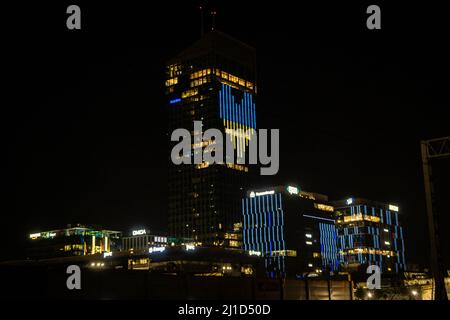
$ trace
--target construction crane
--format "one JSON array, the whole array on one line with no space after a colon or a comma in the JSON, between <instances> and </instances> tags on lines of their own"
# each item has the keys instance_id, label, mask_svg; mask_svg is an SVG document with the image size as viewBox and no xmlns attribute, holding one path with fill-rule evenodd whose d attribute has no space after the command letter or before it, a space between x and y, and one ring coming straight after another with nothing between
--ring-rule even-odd
<instances>
[{"instance_id":1,"label":"construction crane","mask_svg":"<svg viewBox=\"0 0 450 320\"><path fill-rule=\"evenodd\" d=\"M434 296L435 300L448 300L444 278L445 277L443 261L439 239L439 232L438 215L437 211L433 206L433 187L431 178L432 174L431 161L438 158L450 157L450 137L445 137L434 139L421 141L421 147L423 170L427 212L431 254L431 268L434 280Z\"/></svg>"}]
</instances>

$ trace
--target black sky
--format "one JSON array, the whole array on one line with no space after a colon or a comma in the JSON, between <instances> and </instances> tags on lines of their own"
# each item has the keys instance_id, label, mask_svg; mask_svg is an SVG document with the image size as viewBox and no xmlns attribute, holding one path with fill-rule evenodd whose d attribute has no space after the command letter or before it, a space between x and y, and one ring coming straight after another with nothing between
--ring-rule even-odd
<instances>
[{"instance_id":1,"label":"black sky","mask_svg":"<svg viewBox=\"0 0 450 320\"><path fill-rule=\"evenodd\" d=\"M156 231L165 231L166 193L166 122L163 72L164 63L200 36L200 20L196 2L142 3L91 3L77 1L82 11L82 31L68 31L65 26L65 8L73 2L16 7L8 11L10 20L6 42L6 74L13 98L3 104L4 172L5 199L2 219L7 245L0 255L4 258L19 257L29 232L76 222L101 225L126 231L136 226L147 226ZM217 28L257 48L259 89L257 112L259 128L280 128L281 141L280 170L277 176L264 178L260 184L293 182L305 189L328 194L333 199L358 196L400 204L406 232L407 261L414 263L427 264L428 246L419 144L420 139L450 135L448 41L444 11L435 4L416 6L407 2L382 6L382 30L368 31L365 26L367 4L319 4L294 6L295 2L209 1L206 7L218 10ZM449 235L449 178L448 162L440 161L436 166L446 252L450 252ZM211 24L206 16L206 28Z\"/></svg>"}]
</instances>

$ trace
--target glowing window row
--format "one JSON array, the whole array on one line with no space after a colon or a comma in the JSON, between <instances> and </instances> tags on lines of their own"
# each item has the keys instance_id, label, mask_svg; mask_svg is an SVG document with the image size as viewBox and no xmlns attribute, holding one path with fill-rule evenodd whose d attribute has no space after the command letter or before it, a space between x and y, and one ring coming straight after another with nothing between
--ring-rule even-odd
<instances>
[{"instance_id":1,"label":"glowing window row","mask_svg":"<svg viewBox=\"0 0 450 320\"><path fill-rule=\"evenodd\" d=\"M194 87L202 85L206 83L210 82L209 78L205 77L201 77L203 78L199 78L191 81L190 86L190 87Z\"/></svg>"},{"instance_id":2,"label":"glowing window row","mask_svg":"<svg viewBox=\"0 0 450 320\"><path fill-rule=\"evenodd\" d=\"M340 254L348 255L357 254L373 254L387 256L395 256L396 254L395 252L387 250L383 250L368 248L354 248L356 249L351 249L344 252L345 251L341 251Z\"/></svg>"},{"instance_id":3,"label":"glowing window row","mask_svg":"<svg viewBox=\"0 0 450 320\"><path fill-rule=\"evenodd\" d=\"M190 97L198 94L198 88L196 88L182 92L181 97L184 98Z\"/></svg>"},{"instance_id":4,"label":"glowing window row","mask_svg":"<svg viewBox=\"0 0 450 320\"><path fill-rule=\"evenodd\" d=\"M165 83L167 87L174 85L178 83L178 77L173 77L175 78L171 78L165 81L167 82Z\"/></svg>"},{"instance_id":5,"label":"glowing window row","mask_svg":"<svg viewBox=\"0 0 450 320\"><path fill-rule=\"evenodd\" d=\"M334 207L331 206L318 203L314 203L314 206L315 208L323 211L332 212L334 211Z\"/></svg>"},{"instance_id":6,"label":"glowing window row","mask_svg":"<svg viewBox=\"0 0 450 320\"><path fill-rule=\"evenodd\" d=\"M363 220L367 221L376 222L380 222L380 218L379 217L367 215L357 214L358 215L344 216L344 223L350 222L363 221ZM341 220L337 222L342 222Z\"/></svg>"},{"instance_id":7,"label":"glowing window row","mask_svg":"<svg viewBox=\"0 0 450 320\"><path fill-rule=\"evenodd\" d=\"M274 250L276 251L272 251L272 256L285 256L296 257L297 255L297 251L295 250Z\"/></svg>"},{"instance_id":8,"label":"glowing window row","mask_svg":"<svg viewBox=\"0 0 450 320\"><path fill-rule=\"evenodd\" d=\"M195 79L206 76L211 74L211 70L212 69L209 68L205 69L195 72L190 75L190 79Z\"/></svg>"},{"instance_id":9,"label":"glowing window row","mask_svg":"<svg viewBox=\"0 0 450 320\"><path fill-rule=\"evenodd\" d=\"M254 88L254 86L252 82L248 81L228 73L219 69L215 69L215 75L231 82L247 88L253 90Z\"/></svg>"}]
</instances>

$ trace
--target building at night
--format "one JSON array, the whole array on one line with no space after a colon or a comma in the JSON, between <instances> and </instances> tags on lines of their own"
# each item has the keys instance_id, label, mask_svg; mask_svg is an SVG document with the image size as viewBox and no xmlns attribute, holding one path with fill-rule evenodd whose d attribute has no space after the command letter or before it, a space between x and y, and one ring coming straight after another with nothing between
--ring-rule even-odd
<instances>
[{"instance_id":1,"label":"building at night","mask_svg":"<svg viewBox=\"0 0 450 320\"><path fill-rule=\"evenodd\" d=\"M242 217L243 221L242 238L244 250L264 258L267 272L269 277L296 277L313 273L319 275L324 272L337 271L339 266L336 239L335 223L333 219L333 208L328 201L328 196L315 193L302 191L296 186L280 186L257 190L250 190L242 201Z\"/></svg>"},{"instance_id":2,"label":"building at night","mask_svg":"<svg viewBox=\"0 0 450 320\"><path fill-rule=\"evenodd\" d=\"M121 251L137 251L141 250L143 251L148 252L149 248L156 247L165 247L169 244L167 236L151 234L148 229L139 229L131 231L130 235L122 237L122 242Z\"/></svg>"},{"instance_id":3,"label":"building at night","mask_svg":"<svg viewBox=\"0 0 450 320\"><path fill-rule=\"evenodd\" d=\"M29 235L30 245L29 244L28 257L31 259L39 259L63 257L74 256L85 256L120 250L120 242L121 232L118 231L106 230L96 227L91 227L78 224L75 225L67 225L67 228L38 232L34 232Z\"/></svg>"},{"instance_id":4,"label":"building at night","mask_svg":"<svg viewBox=\"0 0 450 320\"><path fill-rule=\"evenodd\" d=\"M344 269L353 270L365 271L368 265L376 264L380 267L383 273L396 273L403 272L406 266L405 257L405 248L403 234L403 230L399 220L399 207L395 205L382 203L358 198L350 198L341 201L333 202L335 209L336 226L337 230L340 262Z\"/></svg>"},{"instance_id":5,"label":"building at night","mask_svg":"<svg viewBox=\"0 0 450 320\"><path fill-rule=\"evenodd\" d=\"M190 131L194 135L194 121L202 121L202 132L212 127L220 130L224 138L226 133L230 134L235 157L247 154L251 130L256 129L256 73L255 50L247 45L215 30L208 33L169 62L166 67L166 91L169 122L169 138L175 129L182 128ZM178 238L192 238L195 242L204 246L220 246L239 249L239 238L240 204L253 171L258 170L254 166L233 163L213 164L204 161L200 164L186 164L176 165L169 159L168 221L170 234ZM209 145L214 143L213 139L195 143L193 138L191 157ZM178 142L170 142L171 149Z\"/></svg>"}]
</instances>

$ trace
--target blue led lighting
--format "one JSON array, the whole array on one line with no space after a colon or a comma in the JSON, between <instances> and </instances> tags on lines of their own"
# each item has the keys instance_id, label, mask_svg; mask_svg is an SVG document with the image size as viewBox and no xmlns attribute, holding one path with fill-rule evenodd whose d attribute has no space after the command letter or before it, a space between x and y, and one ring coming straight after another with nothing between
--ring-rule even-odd
<instances>
[{"instance_id":1,"label":"blue led lighting","mask_svg":"<svg viewBox=\"0 0 450 320\"><path fill-rule=\"evenodd\" d=\"M227 85L222 83L221 88L219 91L219 115L222 120L227 120L247 126L251 128L256 129L255 105L253 101L253 95L247 92L243 92L243 97L239 100L233 95L231 91L231 87Z\"/></svg>"},{"instance_id":2,"label":"blue led lighting","mask_svg":"<svg viewBox=\"0 0 450 320\"><path fill-rule=\"evenodd\" d=\"M181 102L181 98L175 98L177 99L173 99L169 101L170 104L174 104L180 102Z\"/></svg>"}]
</instances>

